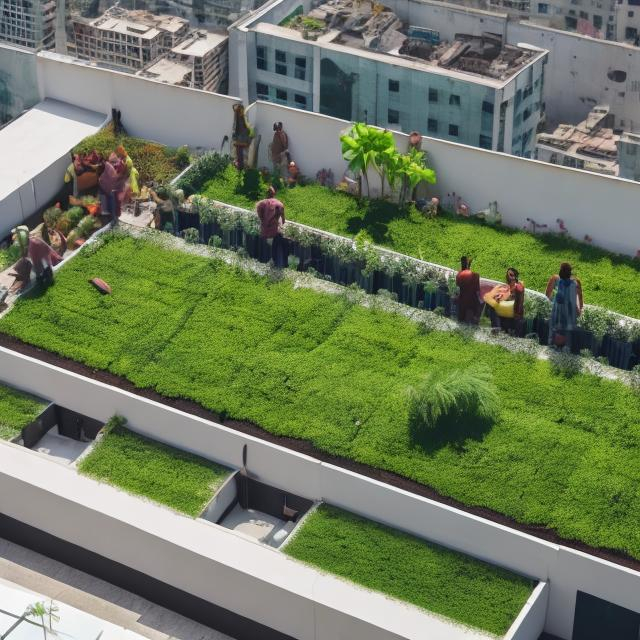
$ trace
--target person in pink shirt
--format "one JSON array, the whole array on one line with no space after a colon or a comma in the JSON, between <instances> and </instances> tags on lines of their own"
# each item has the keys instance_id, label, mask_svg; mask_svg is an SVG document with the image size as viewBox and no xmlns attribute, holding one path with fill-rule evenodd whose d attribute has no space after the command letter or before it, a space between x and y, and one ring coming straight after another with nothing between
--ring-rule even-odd
<instances>
[{"instance_id":1,"label":"person in pink shirt","mask_svg":"<svg viewBox=\"0 0 640 640\"><path fill-rule=\"evenodd\" d=\"M281 229L285 222L285 215L283 203L275 197L276 192L273 186L270 186L268 190L268 197L258 202L256 210L260 221L261 228L260 233L261 237L271 246L271 257L276 267L281 268L286 266L286 242L281 233Z\"/></svg>"}]
</instances>

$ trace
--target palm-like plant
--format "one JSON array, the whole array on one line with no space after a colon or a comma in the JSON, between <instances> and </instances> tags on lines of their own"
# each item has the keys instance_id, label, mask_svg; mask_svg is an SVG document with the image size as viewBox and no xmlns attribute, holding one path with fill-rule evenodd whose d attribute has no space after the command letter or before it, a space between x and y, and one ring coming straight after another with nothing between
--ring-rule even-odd
<instances>
[{"instance_id":1,"label":"palm-like plant","mask_svg":"<svg viewBox=\"0 0 640 640\"><path fill-rule=\"evenodd\" d=\"M392 133L363 123L355 123L349 132L340 137L343 157L348 163L350 170L356 174L364 176L367 187L367 197L370 192L367 170L371 167L381 176L382 188L384 193L384 181L386 156L395 152L395 145Z\"/></svg>"}]
</instances>

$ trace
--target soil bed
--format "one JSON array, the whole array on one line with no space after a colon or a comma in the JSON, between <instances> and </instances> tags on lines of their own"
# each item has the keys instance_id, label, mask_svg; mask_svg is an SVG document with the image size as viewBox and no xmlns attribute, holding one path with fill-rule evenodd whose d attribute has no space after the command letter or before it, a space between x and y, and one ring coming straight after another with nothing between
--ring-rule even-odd
<instances>
[{"instance_id":1,"label":"soil bed","mask_svg":"<svg viewBox=\"0 0 640 640\"><path fill-rule=\"evenodd\" d=\"M363 475L409 492L419 495L553 543L563 545L640 572L640 561L627 554L606 548L591 546L576 540L564 538L548 527L524 524L488 508L467 505L448 496L444 496L432 488L394 473L338 456L328 454L307 441L273 434L250 422L224 418L195 402L182 398L169 398L149 388L141 389L122 377L106 371L94 369L74 360L34 346L0 332L0 346L112 386L184 412L218 423L235 430L290 449Z\"/></svg>"}]
</instances>

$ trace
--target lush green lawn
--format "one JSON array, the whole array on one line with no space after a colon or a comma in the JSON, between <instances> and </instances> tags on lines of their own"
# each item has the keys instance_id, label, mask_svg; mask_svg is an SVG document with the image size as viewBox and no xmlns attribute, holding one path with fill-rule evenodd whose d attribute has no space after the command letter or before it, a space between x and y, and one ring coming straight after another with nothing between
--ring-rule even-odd
<instances>
[{"instance_id":1,"label":"lush green lawn","mask_svg":"<svg viewBox=\"0 0 640 640\"><path fill-rule=\"evenodd\" d=\"M20 434L23 428L34 420L46 407L47 403L34 397L0 385L0 440L9 440Z\"/></svg>"},{"instance_id":2,"label":"lush green lawn","mask_svg":"<svg viewBox=\"0 0 640 640\"><path fill-rule=\"evenodd\" d=\"M143 437L125 428L118 419L113 419L109 430L87 457L82 460L78 468L81 473L112 484L134 494L143 496L191 516L198 516L231 471L202 458Z\"/></svg>"},{"instance_id":3,"label":"lush green lawn","mask_svg":"<svg viewBox=\"0 0 640 640\"><path fill-rule=\"evenodd\" d=\"M348 303L345 297L323 294L232 269L220 262L160 248L147 241L111 236L101 249L78 256L57 273L56 282L44 295L26 295L0 322L0 330L34 344L129 378L138 387L150 387L167 396L189 398L220 414L253 421L272 433L306 439L325 451L396 472L471 505L486 506L523 522L555 527L562 536L640 556L640 396L619 383L583 374L568 378L554 372L549 363L471 340L458 333L426 332L406 318ZM407 389L432 370L452 371L482 362L490 368L500 396L501 415L495 424L466 424L422 438L408 427ZM103 297L87 281L97 276L111 284L114 293Z\"/></svg>"},{"instance_id":4,"label":"lush green lawn","mask_svg":"<svg viewBox=\"0 0 640 640\"><path fill-rule=\"evenodd\" d=\"M493 228L476 221L445 214L433 220L426 218L412 207L403 212L394 205L375 201L358 203L353 197L316 185L280 190L278 196L285 204L287 218L342 235L354 235L364 229L376 243L403 253L452 268L458 268L461 255L470 255L474 258L473 266L482 276L499 280L504 279L507 268L513 266L519 269L521 277L527 287L544 292L549 277L557 272L561 262L570 262L574 267L574 272L582 281L586 301L640 319L640 261L616 255L589 245L551 234L533 236L526 232L503 227ZM209 182L203 192L208 197L251 209L255 207L255 201L238 188L237 170L230 166L217 178Z\"/></svg>"},{"instance_id":5,"label":"lush green lawn","mask_svg":"<svg viewBox=\"0 0 640 640\"><path fill-rule=\"evenodd\" d=\"M465 624L502 636L516 618L532 591L533 583L529 580L494 566L327 505L322 505L309 516L284 550L286 554L331 573Z\"/></svg>"}]
</instances>

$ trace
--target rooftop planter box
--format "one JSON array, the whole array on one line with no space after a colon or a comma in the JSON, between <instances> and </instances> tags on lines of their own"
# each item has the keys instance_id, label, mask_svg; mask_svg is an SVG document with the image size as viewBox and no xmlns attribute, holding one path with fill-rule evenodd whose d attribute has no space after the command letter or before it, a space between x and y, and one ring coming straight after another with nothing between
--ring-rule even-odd
<instances>
[{"instance_id":1,"label":"rooftop planter box","mask_svg":"<svg viewBox=\"0 0 640 640\"><path fill-rule=\"evenodd\" d=\"M230 470L198 456L184 452L136 434L125 427L125 421L115 416L106 426L104 435L89 454L79 464L79 472L165 505L177 511L193 517L198 516L229 475Z\"/></svg>"},{"instance_id":2,"label":"rooftop planter box","mask_svg":"<svg viewBox=\"0 0 640 640\"><path fill-rule=\"evenodd\" d=\"M402 210L392 203L357 199L315 184L281 190L278 195L285 205L286 218L341 235L352 236L363 230L376 243L410 256L424 258L452 269L458 269L460 255L473 255L474 266L482 276L502 281L508 266L517 266L528 289L544 291L549 277L557 271L561 262L570 262L583 282L586 301L640 319L640 261L612 253L558 234L533 235L524 231L486 224L446 213L434 219L427 218L410 206ZM265 187L246 189L242 178L231 165L208 160L208 182L200 170L192 192L198 192L212 199L251 209L266 191Z\"/></svg>"},{"instance_id":3,"label":"rooftop planter box","mask_svg":"<svg viewBox=\"0 0 640 640\"><path fill-rule=\"evenodd\" d=\"M23 431L37 420L40 415L47 409L47 402L2 385L0 385L0 440L14 440L20 438Z\"/></svg>"},{"instance_id":4,"label":"rooftop planter box","mask_svg":"<svg viewBox=\"0 0 640 640\"><path fill-rule=\"evenodd\" d=\"M328 505L322 504L306 518L282 549L287 555L366 587L415 605L458 622L502 637L511 626L529 597L535 585L533 581L494 566Z\"/></svg>"}]
</instances>

